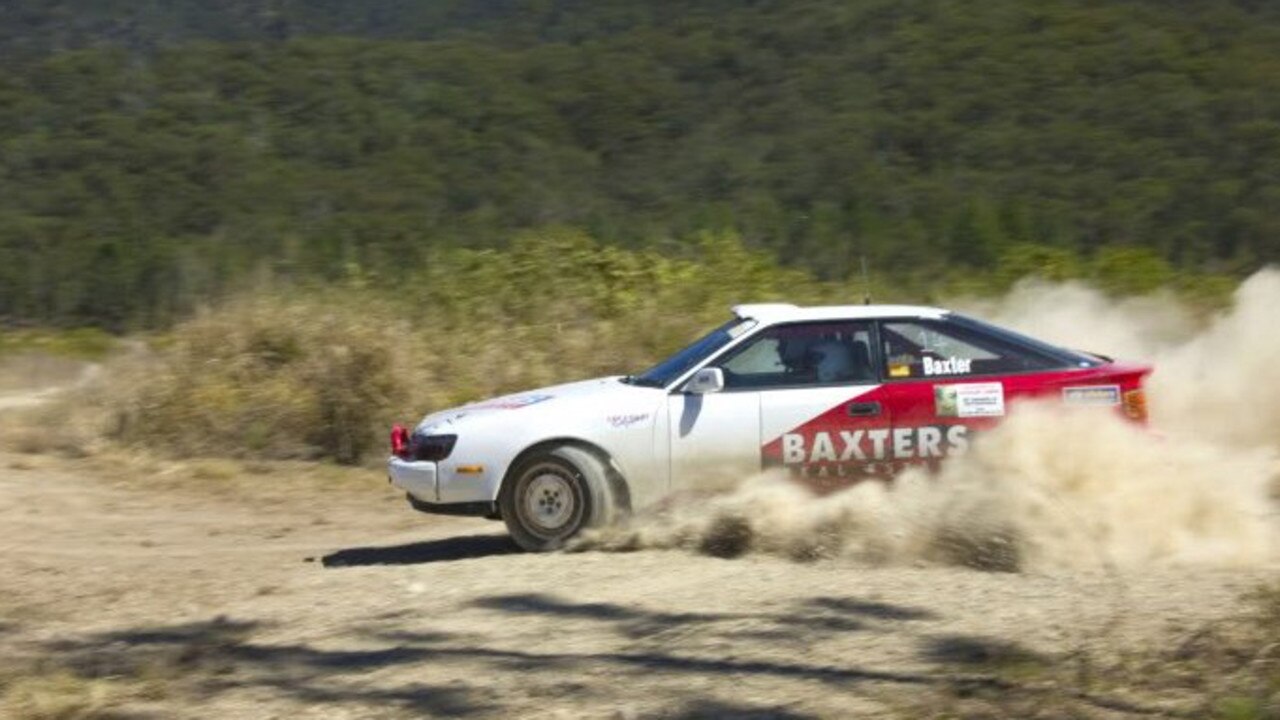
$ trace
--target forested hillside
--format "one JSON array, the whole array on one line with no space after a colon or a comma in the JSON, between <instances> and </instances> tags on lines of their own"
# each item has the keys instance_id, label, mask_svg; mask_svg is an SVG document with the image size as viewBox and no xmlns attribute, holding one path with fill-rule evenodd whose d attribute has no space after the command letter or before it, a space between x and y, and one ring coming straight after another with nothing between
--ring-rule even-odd
<instances>
[{"instance_id":1,"label":"forested hillside","mask_svg":"<svg viewBox=\"0 0 1280 720\"><path fill-rule=\"evenodd\" d=\"M0 319L123 327L165 324L202 300L263 277L324 279L366 272L391 280L417 274L448 247L502 247L521 229L570 225L603 242L679 254L700 230L727 231L823 278L844 278L865 255L880 276L918 287L944 278L977 278L1052 261L1128 258L1156 268L1239 273L1280 257L1280 13L1270 3L1220 0L1197 3L1068 1L818 0L803 3L570 1L432 2L120 3L17 0L0 9Z\"/></svg>"}]
</instances>

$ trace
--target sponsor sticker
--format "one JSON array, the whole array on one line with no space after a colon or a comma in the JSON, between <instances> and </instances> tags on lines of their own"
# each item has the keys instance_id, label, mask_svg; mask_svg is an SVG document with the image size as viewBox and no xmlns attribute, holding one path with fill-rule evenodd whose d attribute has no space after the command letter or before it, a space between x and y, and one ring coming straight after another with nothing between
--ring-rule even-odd
<instances>
[{"instance_id":1,"label":"sponsor sticker","mask_svg":"<svg viewBox=\"0 0 1280 720\"><path fill-rule=\"evenodd\" d=\"M1121 403L1121 393L1118 385L1106 385L1104 386L1083 386L1063 388L1063 399L1066 404L1092 406L1115 406Z\"/></svg>"},{"instance_id":2,"label":"sponsor sticker","mask_svg":"<svg viewBox=\"0 0 1280 720\"><path fill-rule=\"evenodd\" d=\"M923 361L923 371L925 376L936 375L945 375L966 374L971 372L972 359L952 357L942 360L925 357Z\"/></svg>"},{"instance_id":3,"label":"sponsor sticker","mask_svg":"<svg viewBox=\"0 0 1280 720\"><path fill-rule=\"evenodd\" d=\"M910 377L911 373L911 368L909 364L905 363L891 363L889 366L889 376L895 378Z\"/></svg>"},{"instance_id":4,"label":"sponsor sticker","mask_svg":"<svg viewBox=\"0 0 1280 720\"><path fill-rule=\"evenodd\" d=\"M993 417L1006 415L1002 383L997 382L985 383L934 385L935 414L940 417Z\"/></svg>"},{"instance_id":5,"label":"sponsor sticker","mask_svg":"<svg viewBox=\"0 0 1280 720\"><path fill-rule=\"evenodd\" d=\"M607 424L616 429L621 429L633 426L645 421L650 417L650 413L634 413L632 414L627 414L611 415L606 417Z\"/></svg>"},{"instance_id":6,"label":"sponsor sticker","mask_svg":"<svg viewBox=\"0 0 1280 720\"><path fill-rule=\"evenodd\" d=\"M784 466L826 464L857 464L888 459L898 460L940 458L965 452L969 447L968 427L964 425L930 426L824 431L813 433L786 433L781 438L781 461Z\"/></svg>"}]
</instances>

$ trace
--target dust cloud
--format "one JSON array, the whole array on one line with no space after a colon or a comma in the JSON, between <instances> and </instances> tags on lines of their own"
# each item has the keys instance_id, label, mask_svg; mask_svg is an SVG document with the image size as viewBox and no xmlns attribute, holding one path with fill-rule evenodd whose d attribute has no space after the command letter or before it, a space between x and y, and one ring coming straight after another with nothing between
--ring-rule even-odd
<instances>
[{"instance_id":1,"label":"dust cloud","mask_svg":"<svg viewBox=\"0 0 1280 720\"><path fill-rule=\"evenodd\" d=\"M1270 268L1254 274L1237 289L1231 309L1203 321L1167 293L1112 302L1099 292L1078 284L1049 285L1025 282L997 303L957 303L962 310L1062 345L1153 364L1156 370L1147 380L1153 426L1162 432L1221 443L1224 448L1261 447L1280 450L1280 269Z\"/></svg>"},{"instance_id":2,"label":"dust cloud","mask_svg":"<svg viewBox=\"0 0 1280 720\"><path fill-rule=\"evenodd\" d=\"M1060 344L1157 366L1147 383L1152 420L1150 429L1138 428L1106 412L1039 403L1017 406L1003 425L983 435L967 455L949 460L936 475L913 469L890 483L868 482L819 498L777 473L749 478L731 492L676 500L623 526L585 535L578 549L682 548L728 558L759 551L804 560L842 556L873 564L937 563L1003 571L1166 564L1261 565L1280 559L1280 539L1273 497L1280 467L1280 324L1280 271L1268 269L1254 275L1237 289L1231 308L1212 318L1200 318L1166 294L1117 301L1079 284L1022 284L998 302L954 302L963 311Z\"/></svg>"}]
</instances>

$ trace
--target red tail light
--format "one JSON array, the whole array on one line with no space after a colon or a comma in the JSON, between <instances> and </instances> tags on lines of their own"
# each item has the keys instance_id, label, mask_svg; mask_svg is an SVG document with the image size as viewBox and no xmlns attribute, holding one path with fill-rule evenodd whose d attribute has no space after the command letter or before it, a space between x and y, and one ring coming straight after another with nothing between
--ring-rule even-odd
<instances>
[{"instance_id":1,"label":"red tail light","mask_svg":"<svg viewBox=\"0 0 1280 720\"><path fill-rule=\"evenodd\" d=\"M404 427L398 424L392 427L390 435L391 452L394 456L402 458L407 458L409 454L410 438L410 432Z\"/></svg>"},{"instance_id":2,"label":"red tail light","mask_svg":"<svg viewBox=\"0 0 1280 720\"><path fill-rule=\"evenodd\" d=\"M1139 422L1146 422L1148 418L1147 404L1144 390L1140 388L1124 391L1122 403L1125 414L1128 417Z\"/></svg>"}]
</instances>

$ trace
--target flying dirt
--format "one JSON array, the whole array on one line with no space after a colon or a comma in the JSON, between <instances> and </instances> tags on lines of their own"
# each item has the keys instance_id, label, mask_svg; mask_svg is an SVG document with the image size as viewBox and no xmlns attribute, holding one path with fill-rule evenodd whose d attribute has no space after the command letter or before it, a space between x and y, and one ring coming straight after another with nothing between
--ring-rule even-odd
<instances>
[{"instance_id":1,"label":"flying dirt","mask_svg":"<svg viewBox=\"0 0 1280 720\"><path fill-rule=\"evenodd\" d=\"M998 302L970 302L968 308L991 319L1063 344L1116 356L1141 359L1155 364L1155 372L1148 380L1153 429L1173 437L1209 441L1228 451L1260 449L1276 452L1280 447L1280 333L1276 333L1276 308L1280 306L1280 269L1268 268L1253 275L1236 290L1232 307L1204 323L1169 293L1115 301L1084 285L1024 283Z\"/></svg>"},{"instance_id":2,"label":"flying dirt","mask_svg":"<svg viewBox=\"0 0 1280 720\"><path fill-rule=\"evenodd\" d=\"M754 551L805 559L845 556L872 563L936 562L1000 570L1194 563L1231 566L1267 564L1278 557L1275 491L1280 469L1280 336L1273 332L1273 308L1280 307L1280 272L1267 269L1240 286L1231 309L1203 324L1169 295L1114 301L1083 285L1023 284L997 303L964 302L973 313L1071 347L1153 362L1157 368L1148 383L1153 419L1149 428L1136 428L1108 414L1061 406L1027 405L1014 409L1006 422L982 438L967 455L948 461L936 475L913 469L889 485L871 481L825 497L815 497L777 473L748 478L733 492L679 500L621 527L597 532L580 541L578 549L688 548L726 557Z\"/></svg>"}]
</instances>

